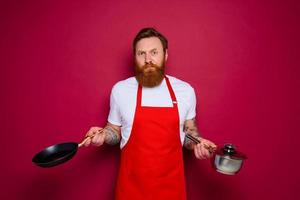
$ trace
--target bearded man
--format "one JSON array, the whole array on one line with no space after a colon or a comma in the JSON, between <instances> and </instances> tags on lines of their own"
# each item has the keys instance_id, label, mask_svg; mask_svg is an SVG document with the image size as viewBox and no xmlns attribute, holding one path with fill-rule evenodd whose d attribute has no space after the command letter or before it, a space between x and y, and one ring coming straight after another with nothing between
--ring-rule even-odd
<instances>
[{"instance_id":1,"label":"bearded man","mask_svg":"<svg viewBox=\"0 0 300 200\"><path fill-rule=\"evenodd\" d=\"M198 132L195 121L196 111L196 99L194 89L187 83L174 77L165 74L165 65L168 58L168 41L162 34L152 28L144 28L138 33L133 42L133 49L135 65L135 76L119 82L115 84L112 90L110 100L110 110L107 124L104 128L98 127L91 127L86 135L91 137L91 139L87 139L84 145L88 147L91 143L96 146L100 146L104 143L111 144L116 144L120 143L121 153L121 160L118 179L116 189L115 199L120 200L182 200L186 199L186 195L184 169L182 151L182 145L187 148L193 150L195 156L199 159L209 158L211 155L205 146L216 147L214 143L201 137ZM184 136L189 133L202 142L195 144Z\"/></svg>"}]
</instances>

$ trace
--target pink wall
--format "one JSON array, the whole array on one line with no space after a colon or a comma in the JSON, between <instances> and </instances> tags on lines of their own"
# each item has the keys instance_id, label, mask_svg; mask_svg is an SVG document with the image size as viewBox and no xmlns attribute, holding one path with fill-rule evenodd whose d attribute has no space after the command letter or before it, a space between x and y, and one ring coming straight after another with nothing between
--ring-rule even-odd
<instances>
[{"instance_id":1,"label":"pink wall","mask_svg":"<svg viewBox=\"0 0 300 200\"><path fill-rule=\"evenodd\" d=\"M80 141L91 125L104 125L108 112L110 90L115 82L132 75L131 54L131 41L139 29L146 26L154 26L169 38L169 59L167 73L187 81L195 88L198 100L197 115L199 127L204 136L220 144L227 142L235 143L249 157L239 175L233 176L222 175L212 170L209 161L200 161L195 159L191 152L185 151L185 155L188 195L190 200L203 199L210 200L299 199L299 161L297 153L299 136L299 83L298 78L300 61L296 53L299 46L299 4L291 1L240 1L236 0L218 1L146 1L72 1L18 1L2 2L0 8L1 94L1 186L0 199L26 199L30 200L53 199L112 199L118 164L119 155L118 146L80 149L76 156L69 162L56 168L42 169L33 165L30 160L36 152L49 145L67 141Z\"/></svg>"}]
</instances>

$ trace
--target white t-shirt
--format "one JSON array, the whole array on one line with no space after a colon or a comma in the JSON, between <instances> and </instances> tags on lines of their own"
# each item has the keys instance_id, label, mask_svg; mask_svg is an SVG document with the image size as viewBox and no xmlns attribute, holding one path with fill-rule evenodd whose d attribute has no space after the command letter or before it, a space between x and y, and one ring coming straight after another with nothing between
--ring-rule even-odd
<instances>
[{"instance_id":1,"label":"white t-shirt","mask_svg":"<svg viewBox=\"0 0 300 200\"><path fill-rule=\"evenodd\" d=\"M123 148L129 139L133 123L136 106L138 83L134 76L127 79L120 81L113 86L110 98L110 110L108 118L108 122L117 126L121 126L121 133L122 137L120 147ZM171 76L167 76L175 94L177 101L178 108L180 120L180 129L179 131L182 144L183 144L185 133L183 132L183 128L185 120L192 119L196 116L196 98L194 90L189 84L176 78ZM166 107L171 107L173 106L171 98L165 79L160 85L153 88L142 87L142 99L141 106Z\"/></svg>"}]
</instances>

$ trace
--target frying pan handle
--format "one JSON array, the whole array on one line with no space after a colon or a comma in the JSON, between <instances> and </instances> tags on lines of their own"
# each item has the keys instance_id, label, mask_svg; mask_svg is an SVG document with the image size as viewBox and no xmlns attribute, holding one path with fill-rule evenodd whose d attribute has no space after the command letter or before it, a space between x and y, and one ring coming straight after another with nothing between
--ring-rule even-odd
<instances>
[{"instance_id":1,"label":"frying pan handle","mask_svg":"<svg viewBox=\"0 0 300 200\"><path fill-rule=\"evenodd\" d=\"M91 134L93 135L87 135L82 142L78 144L78 146L79 148L83 146L85 142L89 139L92 139L95 135L96 133ZM97 131L100 133L103 132L103 129Z\"/></svg>"},{"instance_id":2,"label":"frying pan handle","mask_svg":"<svg viewBox=\"0 0 300 200\"><path fill-rule=\"evenodd\" d=\"M197 144L201 143L202 142L193 136L188 134L186 134L186 137L192 141ZM211 153L214 153L216 149L216 148L213 147L205 144L202 145Z\"/></svg>"},{"instance_id":3,"label":"frying pan handle","mask_svg":"<svg viewBox=\"0 0 300 200\"><path fill-rule=\"evenodd\" d=\"M80 143L78 145L79 148L83 146L82 145L90 138L91 139L94 137L92 136L86 136L84 140Z\"/></svg>"}]
</instances>

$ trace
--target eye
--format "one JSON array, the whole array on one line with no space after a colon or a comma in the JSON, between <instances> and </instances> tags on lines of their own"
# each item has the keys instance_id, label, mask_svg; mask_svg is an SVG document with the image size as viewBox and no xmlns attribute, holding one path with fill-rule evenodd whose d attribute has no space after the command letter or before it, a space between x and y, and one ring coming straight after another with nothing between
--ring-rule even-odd
<instances>
[{"instance_id":1,"label":"eye","mask_svg":"<svg viewBox=\"0 0 300 200\"><path fill-rule=\"evenodd\" d=\"M145 52L141 51L140 51L136 54L139 56L141 56L145 54Z\"/></svg>"},{"instance_id":2,"label":"eye","mask_svg":"<svg viewBox=\"0 0 300 200\"><path fill-rule=\"evenodd\" d=\"M153 55L157 55L159 53L155 50L150 53Z\"/></svg>"}]
</instances>

